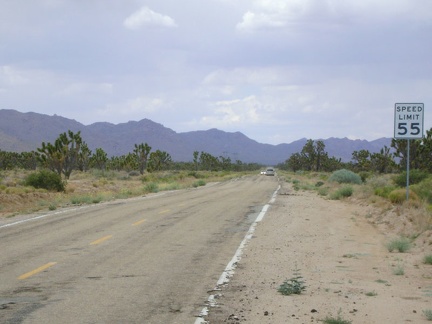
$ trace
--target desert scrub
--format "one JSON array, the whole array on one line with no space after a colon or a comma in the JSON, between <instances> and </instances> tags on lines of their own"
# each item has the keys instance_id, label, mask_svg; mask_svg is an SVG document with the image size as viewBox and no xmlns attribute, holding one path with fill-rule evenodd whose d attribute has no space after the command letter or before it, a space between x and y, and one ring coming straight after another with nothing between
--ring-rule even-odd
<instances>
[{"instance_id":1,"label":"desert scrub","mask_svg":"<svg viewBox=\"0 0 432 324\"><path fill-rule=\"evenodd\" d=\"M203 180L201 179L197 181L196 181L191 185L196 188L197 187L201 186L205 186L206 184L207 183Z\"/></svg>"},{"instance_id":2,"label":"desert scrub","mask_svg":"<svg viewBox=\"0 0 432 324\"><path fill-rule=\"evenodd\" d=\"M420 199L424 200L430 204L432 204L432 177L427 179L421 182L409 187L413 190L412 191L416 193Z\"/></svg>"},{"instance_id":3,"label":"desert scrub","mask_svg":"<svg viewBox=\"0 0 432 324\"><path fill-rule=\"evenodd\" d=\"M369 297L373 297L378 295L375 291L371 291L364 294Z\"/></svg>"},{"instance_id":4,"label":"desert scrub","mask_svg":"<svg viewBox=\"0 0 432 324\"><path fill-rule=\"evenodd\" d=\"M409 171L409 184L412 185L419 183L429 177L429 175L427 172L415 169ZM405 187L406 185L407 172L406 171L394 177L394 182L397 186L401 187Z\"/></svg>"},{"instance_id":5,"label":"desert scrub","mask_svg":"<svg viewBox=\"0 0 432 324\"><path fill-rule=\"evenodd\" d=\"M428 310L423 310L423 313L424 315L428 321L432 321L432 309L426 309Z\"/></svg>"},{"instance_id":6,"label":"desert scrub","mask_svg":"<svg viewBox=\"0 0 432 324\"><path fill-rule=\"evenodd\" d=\"M40 170L40 171L32 173L27 176L24 181L25 185L34 187L35 188L42 188L51 191L59 191L57 192L65 191L65 183L59 174L48 170Z\"/></svg>"},{"instance_id":7,"label":"desert scrub","mask_svg":"<svg viewBox=\"0 0 432 324\"><path fill-rule=\"evenodd\" d=\"M351 324L352 322L353 321L346 320L342 318L341 314L341 310L339 310L338 313L337 317L327 316L322 322L326 324Z\"/></svg>"},{"instance_id":8,"label":"desert scrub","mask_svg":"<svg viewBox=\"0 0 432 324\"><path fill-rule=\"evenodd\" d=\"M374 189L374 194L381 197L385 198L389 198L389 194L396 189L394 186L382 186L384 187L379 187Z\"/></svg>"},{"instance_id":9,"label":"desert scrub","mask_svg":"<svg viewBox=\"0 0 432 324\"><path fill-rule=\"evenodd\" d=\"M398 204L402 204L405 200L406 202L406 189L398 189L391 191L388 196L389 200L393 203ZM417 201L419 200L417 194L411 190L410 192L409 190L409 199L412 201Z\"/></svg>"},{"instance_id":10,"label":"desert scrub","mask_svg":"<svg viewBox=\"0 0 432 324\"><path fill-rule=\"evenodd\" d=\"M145 189L147 192L156 193L159 191L159 187L157 183L153 182L152 182L145 184Z\"/></svg>"},{"instance_id":11,"label":"desert scrub","mask_svg":"<svg viewBox=\"0 0 432 324\"><path fill-rule=\"evenodd\" d=\"M396 275L404 275L405 273L405 271L403 265L399 264L397 265L396 265L392 271L393 274Z\"/></svg>"},{"instance_id":12,"label":"desert scrub","mask_svg":"<svg viewBox=\"0 0 432 324\"><path fill-rule=\"evenodd\" d=\"M345 186L343 187L338 189L330 195L330 199L334 200L338 200L343 198L346 197L350 197L353 193L353 188L350 186Z\"/></svg>"},{"instance_id":13,"label":"desert scrub","mask_svg":"<svg viewBox=\"0 0 432 324\"><path fill-rule=\"evenodd\" d=\"M277 290L282 294L285 295L299 294L306 289L305 282L300 274L298 269L297 268L294 272L294 277L291 278L286 280L281 284Z\"/></svg>"},{"instance_id":14,"label":"desert scrub","mask_svg":"<svg viewBox=\"0 0 432 324\"><path fill-rule=\"evenodd\" d=\"M424 255L423 262L423 263L428 265L432 265L432 254L430 254L425 256Z\"/></svg>"},{"instance_id":15,"label":"desert scrub","mask_svg":"<svg viewBox=\"0 0 432 324\"><path fill-rule=\"evenodd\" d=\"M389 252L393 252L395 250L401 253L407 252L411 247L411 243L408 239L404 237L399 237L401 238L397 238L393 239L386 244L386 246Z\"/></svg>"},{"instance_id":16,"label":"desert scrub","mask_svg":"<svg viewBox=\"0 0 432 324\"><path fill-rule=\"evenodd\" d=\"M359 184L363 183L361 177L357 174L351 171L345 169L341 169L334 172L332 174L329 178L329 181L334 182L343 183L347 183Z\"/></svg>"}]
</instances>

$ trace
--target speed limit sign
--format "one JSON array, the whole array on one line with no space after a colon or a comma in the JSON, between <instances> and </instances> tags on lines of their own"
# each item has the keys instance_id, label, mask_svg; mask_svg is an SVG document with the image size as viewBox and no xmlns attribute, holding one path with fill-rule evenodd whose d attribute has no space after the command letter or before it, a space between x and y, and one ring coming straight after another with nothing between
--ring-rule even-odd
<instances>
[{"instance_id":1,"label":"speed limit sign","mask_svg":"<svg viewBox=\"0 0 432 324\"><path fill-rule=\"evenodd\" d=\"M423 138L423 129L424 103L395 103L395 115L394 138L397 139L419 139Z\"/></svg>"}]
</instances>

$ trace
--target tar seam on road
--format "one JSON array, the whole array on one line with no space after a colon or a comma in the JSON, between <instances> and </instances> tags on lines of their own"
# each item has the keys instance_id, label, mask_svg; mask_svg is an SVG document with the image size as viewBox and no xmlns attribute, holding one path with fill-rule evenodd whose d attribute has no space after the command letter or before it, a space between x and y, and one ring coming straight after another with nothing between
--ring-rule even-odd
<instances>
[{"instance_id":1,"label":"tar seam on road","mask_svg":"<svg viewBox=\"0 0 432 324\"><path fill-rule=\"evenodd\" d=\"M280 184L273 194L268 204L263 207L260 213L250 227L246 235L243 240L240 244L238 248L233 257L226 267L219 279L213 291L218 291L222 285L228 283L230 279L233 275L245 247L252 237L256 227L258 223L262 221L265 215L271 204L275 202L277 194L281 187ZM201 324L208 323L204 320L204 316L207 316L209 312L209 307L213 307L216 306L215 295L213 294L208 297L207 304L201 311L194 323L197 324Z\"/></svg>"}]
</instances>

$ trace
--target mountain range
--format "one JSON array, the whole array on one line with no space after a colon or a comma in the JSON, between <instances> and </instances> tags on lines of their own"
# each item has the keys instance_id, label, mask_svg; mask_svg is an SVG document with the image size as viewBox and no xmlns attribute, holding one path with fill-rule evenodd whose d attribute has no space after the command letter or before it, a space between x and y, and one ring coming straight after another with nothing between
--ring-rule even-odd
<instances>
[{"instance_id":1,"label":"mountain range","mask_svg":"<svg viewBox=\"0 0 432 324\"><path fill-rule=\"evenodd\" d=\"M229 157L233 161L239 160L246 163L258 163L268 165L275 165L288 159L293 153L300 152L308 139L303 138L288 144L287 143L276 145L259 143L239 132L227 132L215 129L178 133L160 124L147 119L116 124L104 122L99 122L89 125L84 125L74 120L65 118L57 115L51 116L32 112L24 113L8 109L0 109L0 150L14 152L34 151L44 142L53 143L60 134L70 130L75 133L80 131L83 139L93 151L97 148L101 148L110 156L119 156L132 152L135 144L146 143L150 145L153 151L158 149L169 153L174 161L192 161L194 151L203 151L215 156ZM341 159L346 162L351 160L352 152L364 149L372 153L377 152L386 145L390 148L391 138L381 138L373 141L359 140L351 140L347 138L329 138L327 139L313 139L323 141L325 145L325 150L329 155Z\"/></svg>"}]
</instances>

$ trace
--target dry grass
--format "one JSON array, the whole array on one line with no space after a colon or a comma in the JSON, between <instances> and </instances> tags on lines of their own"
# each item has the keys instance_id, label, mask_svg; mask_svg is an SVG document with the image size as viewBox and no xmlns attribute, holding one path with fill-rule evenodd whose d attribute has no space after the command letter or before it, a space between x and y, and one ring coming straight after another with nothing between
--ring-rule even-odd
<instances>
[{"instance_id":1,"label":"dry grass","mask_svg":"<svg viewBox=\"0 0 432 324\"><path fill-rule=\"evenodd\" d=\"M73 172L67 183L65 192L49 192L45 190L24 186L24 179L31 172L24 170L15 170L7 172L3 171L0 175L0 217L12 217L18 214L31 213L43 210L51 210L72 205L83 204L92 204L115 199L121 199L144 195L153 192L195 187L211 182L226 180L243 175L241 173L209 172L168 171L142 175L134 173L106 171Z\"/></svg>"}]
</instances>

